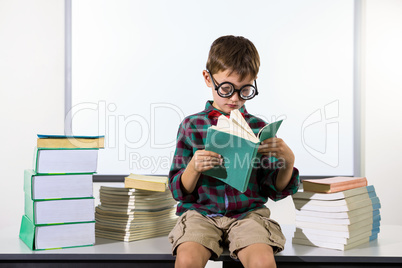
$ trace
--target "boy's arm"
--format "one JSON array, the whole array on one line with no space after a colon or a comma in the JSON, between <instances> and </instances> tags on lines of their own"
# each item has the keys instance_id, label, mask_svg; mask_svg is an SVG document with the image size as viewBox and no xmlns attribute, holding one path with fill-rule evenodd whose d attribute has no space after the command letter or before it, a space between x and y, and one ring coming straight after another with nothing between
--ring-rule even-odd
<instances>
[{"instance_id":1,"label":"boy's arm","mask_svg":"<svg viewBox=\"0 0 402 268\"><path fill-rule=\"evenodd\" d=\"M179 128L176 148L171 169L169 173L169 187L175 200L185 202L192 202L196 198L191 194L195 188L198 180L202 172L209 169L222 162L219 155L215 153L203 150L196 150L196 147L201 146L193 143L195 139L192 135L197 132L196 128L192 129L192 125L188 122L183 122ZM193 157L193 151L195 152Z\"/></svg>"},{"instance_id":2,"label":"boy's arm","mask_svg":"<svg viewBox=\"0 0 402 268\"><path fill-rule=\"evenodd\" d=\"M202 172L206 171L214 167L214 166L222 164L222 157L218 154L214 152L210 151L202 150L197 150L181 176L181 184L184 191L188 194L193 192L196 186L198 180Z\"/></svg>"},{"instance_id":3,"label":"boy's arm","mask_svg":"<svg viewBox=\"0 0 402 268\"><path fill-rule=\"evenodd\" d=\"M296 192L300 183L299 178L299 172L294 166L295 157L292 151L282 139L276 138L271 138L263 141L258 150L258 152L264 155L261 162L262 176L263 178L261 187L267 195L269 197L274 200L278 200L283 198ZM278 162L270 163L269 157L273 156L278 159Z\"/></svg>"}]
</instances>

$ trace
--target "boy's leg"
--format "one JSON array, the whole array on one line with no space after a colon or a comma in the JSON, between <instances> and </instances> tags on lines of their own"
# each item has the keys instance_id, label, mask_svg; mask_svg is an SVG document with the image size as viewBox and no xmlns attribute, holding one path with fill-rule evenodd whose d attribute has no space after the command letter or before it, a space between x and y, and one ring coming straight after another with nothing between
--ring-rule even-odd
<instances>
[{"instance_id":1,"label":"boy's leg","mask_svg":"<svg viewBox=\"0 0 402 268\"><path fill-rule=\"evenodd\" d=\"M196 242L184 242L177 247L177 252L175 264L175 268L190 267L200 267L200 268L204 267L211 256L211 251L206 248L202 245Z\"/></svg>"},{"instance_id":2,"label":"boy's leg","mask_svg":"<svg viewBox=\"0 0 402 268\"><path fill-rule=\"evenodd\" d=\"M223 231L217 227L214 219L202 215L196 211L190 210L181 215L178 220L176 225L170 233L168 237L172 245L172 254L176 256L176 263L177 267L204 267L210 257L219 257L223 250L222 245L222 239Z\"/></svg>"},{"instance_id":3,"label":"boy's leg","mask_svg":"<svg viewBox=\"0 0 402 268\"><path fill-rule=\"evenodd\" d=\"M232 258L239 258L242 263L245 267L276 267L274 256L274 254L283 250L286 239L282 233L279 224L269 218L271 212L266 208L261 208L247 214L245 218L238 220L229 227L227 239L229 243L229 250Z\"/></svg>"},{"instance_id":4,"label":"boy's leg","mask_svg":"<svg viewBox=\"0 0 402 268\"><path fill-rule=\"evenodd\" d=\"M272 247L266 244L256 243L257 244L252 244L238 251L237 255L239 259L245 268L252 267L261 268L259 267L275 268L276 264Z\"/></svg>"}]
</instances>

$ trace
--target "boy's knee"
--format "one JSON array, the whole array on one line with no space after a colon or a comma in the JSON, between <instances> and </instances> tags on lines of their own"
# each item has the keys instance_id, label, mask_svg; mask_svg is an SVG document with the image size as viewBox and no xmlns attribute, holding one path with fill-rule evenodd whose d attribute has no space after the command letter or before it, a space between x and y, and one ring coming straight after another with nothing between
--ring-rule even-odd
<instances>
[{"instance_id":1,"label":"boy's knee","mask_svg":"<svg viewBox=\"0 0 402 268\"><path fill-rule=\"evenodd\" d=\"M186 242L178 246L175 264L175 268L196 267L205 267L206 264L211 255L211 253L208 249L201 245L197 243L193 242Z\"/></svg>"},{"instance_id":2,"label":"boy's knee","mask_svg":"<svg viewBox=\"0 0 402 268\"><path fill-rule=\"evenodd\" d=\"M273 256L264 255L260 255L260 256L250 259L248 265L245 265L245 267L266 268L277 268L275 260L273 257Z\"/></svg>"},{"instance_id":3,"label":"boy's knee","mask_svg":"<svg viewBox=\"0 0 402 268\"><path fill-rule=\"evenodd\" d=\"M196 256L192 256L183 254L179 255L179 253L176 257L175 266L175 268L179 268L196 267L204 267L198 260L197 262L197 258L194 257Z\"/></svg>"},{"instance_id":4,"label":"boy's knee","mask_svg":"<svg viewBox=\"0 0 402 268\"><path fill-rule=\"evenodd\" d=\"M237 254L244 267L249 268L247 267L266 268L276 268L276 262L274 257L273 248L266 244L253 244L240 250Z\"/></svg>"}]
</instances>

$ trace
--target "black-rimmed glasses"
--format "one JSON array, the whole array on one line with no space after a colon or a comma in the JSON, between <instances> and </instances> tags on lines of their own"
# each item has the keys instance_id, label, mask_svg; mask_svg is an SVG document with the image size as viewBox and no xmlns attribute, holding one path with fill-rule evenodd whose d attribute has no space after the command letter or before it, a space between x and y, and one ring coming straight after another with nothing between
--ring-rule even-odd
<instances>
[{"instance_id":1,"label":"black-rimmed glasses","mask_svg":"<svg viewBox=\"0 0 402 268\"><path fill-rule=\"evenodd\" d=\"M217 85L215 84L215 80L209 70L207 70L207 71L210 76L215 89L220 97L226 98L230 98L234 93L238 92L240 97L244 100L249 100L255 97L258 93L257 87L256 80L254 80L254 85L248 84L243 86L239 89L236 89L234 85L232 83L228 82L223 82Z\"/></svg>"}]
</instances>

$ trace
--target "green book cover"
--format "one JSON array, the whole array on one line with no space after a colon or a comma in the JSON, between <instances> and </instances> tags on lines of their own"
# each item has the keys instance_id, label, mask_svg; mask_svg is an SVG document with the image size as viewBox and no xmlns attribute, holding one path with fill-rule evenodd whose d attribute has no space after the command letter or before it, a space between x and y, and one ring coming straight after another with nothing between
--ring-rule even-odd
<instances>
[{"instance_id":1,"label":"green book cover","mask_svg":"<svg viewBox=\"0 0 402 268\"><path fill-rule=\"evenodd\" d=\"M34 246L35 230L35 225L29 220L27 216L24 215L22 218L21 223L19 236L22 241L32 250L36 249L35 248Z\"/></svg>"},{"instance_id":2,"label":"green book cover","mask_svg":"<svg viewBox=\"0 0 402 268\"><path fill-rule=\"evenodd\" d=\"M269 124L268 124L260 130L259 134L257 135L260 141L263 141L267 139L275 137L277 132L283 121L284 120L278 120L280 121L273 122Z\"/></svg>"},{"instance_id":3,"label":"green book cover","mask_svg":"<svg viewBox=\"0 0 402 268\"><path fill-rule=\"evenodd\" d=\"M31 169L28 169L24 170L24 192L30 196L32 196L32 178L36 173Z\"/></svg>"},{"instance_id":4,"label":"green book cover","mask_svg":"<svg viewBox=\"0 0 402 268\"><path fill-rule=\"evenodd\" d=\"M216 178L226 183L241 192L245 192L247 188L252 170L255 164L258 164L259 156L257 153L260 142L269 138L275 137L278 130L283 120L271 123L262 128L256 136L238 110L233 110L230 115L230 119L222 115L219 117L217 125L208 128L205 146L205 150L215 152L219 154L223 157L223 164L215 167L207 171L203 172L203 174ZM272 156L271 161L277 161Z\"/></svg>"},{"instance_id":5,"label":"green book cover","mask_svg":"<svg viewBox=\"0 0 402 268\"><path fill-rule=\"evenodd\" d=\"M254 143L246 139L213 129L209 128L207 133L207 137L205 149L206 150L215 152L219 154L223 157L223 165L214 167L214 168L204 172L204 174L218 179L233 187L241 192L245 192L246 191L255 157L258 149L258 143Z\"/></svg>"},{"instance_id":6,"label":"green book cover","mask_svg":"<svg viewBox=\"0 0 402 268\"><path fill-rule=\"evenodd\" d=\"M76 247L89 246L93 245L95 242L95 221L87 222L78 222L66 224L48 225L36 225L25 215L23 215L20 227L19 238L32 250L40 250L55 249Z\"/></svg>"}]
</instances>

